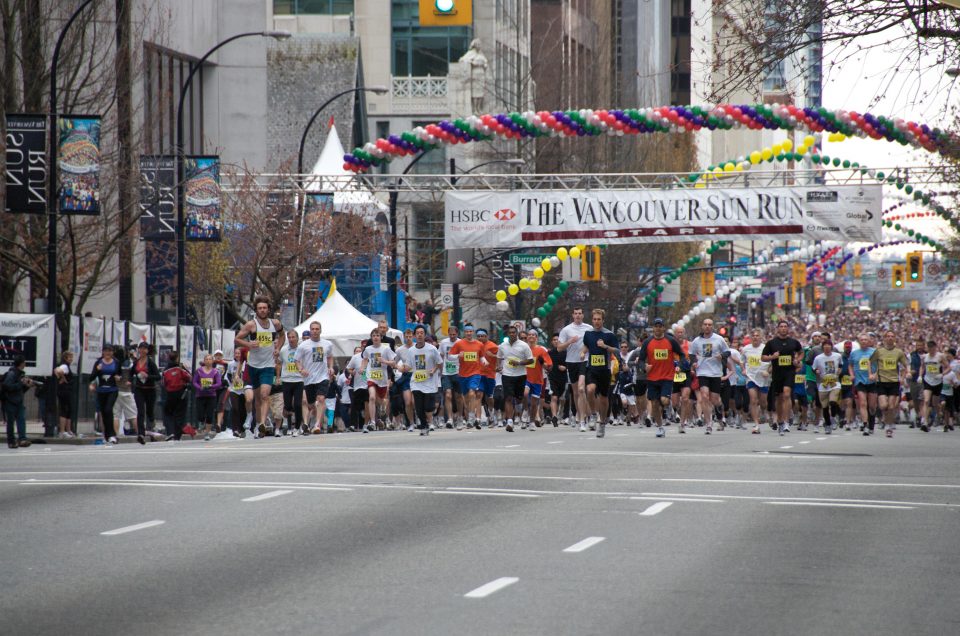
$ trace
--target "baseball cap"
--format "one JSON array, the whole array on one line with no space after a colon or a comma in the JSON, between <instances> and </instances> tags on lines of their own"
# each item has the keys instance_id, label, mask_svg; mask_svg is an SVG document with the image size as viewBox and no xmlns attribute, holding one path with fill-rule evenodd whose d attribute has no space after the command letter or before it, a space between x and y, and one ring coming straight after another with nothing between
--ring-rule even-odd
<instances>
[{"instance_id":1,"label":"baseball cap","mask_svg":"<svg viewBox=\"0 0 960 636\"><path fill-rule=\"evenodd\" d=\"M215 352L214 350L214 355L223 355L223 351L219 349L218 348Z\"/></svg>"},{"instance_id":2,"label":"baseball cap","mask_svg":"<svg viewBox=\"0 0 960 636\"><path fill-rule=\"evenodd\" d=\"M301 335L301 337L307 338L305 337L310 337L311 333L310 330L304 330Z\"/></svg>"},{"instance_id":3,"label":"baseball cap","mask_svg":"<svg viewBox=\"0 0 960 636\"><path fill-rule=\"evenodd\" d=\"M661 318L655 318L652 323L655 326L662 326L665 324L663 319Z\"/></svg>"},{"instance_id":4,"label":"baseball cap","mask_svg":"<svg viewBox=\"0 0 960 636\"><path fill-rule=\"evenodd\" d=\"M145 342L140 342L137 348L144 348L149 349L150 346L149 343Z\"/></svg>"}]
</instances>

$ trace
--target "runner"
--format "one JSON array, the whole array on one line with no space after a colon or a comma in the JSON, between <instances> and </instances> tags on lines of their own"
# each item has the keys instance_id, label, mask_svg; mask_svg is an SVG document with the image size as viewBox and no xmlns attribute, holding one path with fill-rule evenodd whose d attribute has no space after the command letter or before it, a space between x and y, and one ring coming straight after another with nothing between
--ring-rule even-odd
<instances>
[{"instance_id":1,"label":"runner","mask_svg":"<svg viewBox=\"0 0 960 636\"><path fill-rule=\"evenodd\" d=\"M695 359L693 367L700 384L697 397L697 402L700 419L705 425L705 434L711 435L716 418L714 411L714 407L720 406L721 378L724 374L722 355L727 349L726 340L713 332L714 322L711 318L707 318L701 322L701 335L694 339L690 346L689 355ZM719 425L719 430L723 430L725 424L721 421Z\"/></svg>"},{"instance_id":2,"label":"runner","mask_svg":"<svg viewBox=\"0 0 960 636\"><path fill-rule=\"evenodd\" d=\"M222 432L227 430L223 424L224 414L227 407L227 402L228 386L225 380L228 366L228 362L224 358L223 350L218 349L214 351L214 367L218 369L224 381L218 390L216 404L216 424L218 429Z\"/></svg>"},{"instance_id":3,"label":"runner","mask_svg":"<svg viewBox=\"0 0 960 636\"><path fill-rule=\"evenodd\" d=\"M459 381L461 393L464 397L467 417L467 426L471 427L478 426L482 400L481 376L481 369L488 363L484 354L484 345L474 338L474 326L467 323L464 327L464 338L457 341L449 350L449 355L457 356L459 360ZM462 424L457 424L457 430L462 430Z\"/></svg>"},{"instance_id":4,"label":"runner","mask_svg":"<svg viewBox=\"0 0 960 636\"><path fill-rule=\"evenodd\" d=\"M214 367L214 359L212 355L208 354L203 357L202 363L195 371L192 378L192 383L195 393L196 423L198 431L203 425L204 441L208 441L212 438L211 431L216 422L216 408L217 392L222 383L219 369Z\"/></svg>"},{"instance_id":5,"label":"runner","mask_svg":"<svg viewBox=\"0 0 960 636\"><path fill-rule=\"evenodd\" d=\"M883 342L871 355L870 362L876 366L877 372L871 375L873 379L878 380L878 405L883 415L885 427L885 435L889 438L893 437L900 400L901 392L904 386L904 380L909 371L909 361L903 351L895 346L895 333L891 330L887 330L883 336Z\"/></svg>"},{"instance_id":6,"label":"runner","mask_svg":"<svg viewBox=\"0 0 960 636\"><path fill-rule=\"evenodd\" d=\"M477 338L484 348L483 353L487 363L481 367L481 387L483 406L486 407L477 426L482 425L486 426L489 419L490 425L495 425L494 392L496 387L497 361L498 346L488 338L488 332L484 329L476 329Z\"/></svg>"},{"instance_id":7,"label":"runner","mask_svg":"<svg viewBox=\"0 0 960 636\"><path fill-rule=\"evenodd\" d=\"M118 394L117 382L121 377L120 363L114 356L114 349L112 345L103 345L101 357L95 361L91 375L93 379L90 385L90 392L96 395L97 410L100 414L104 430L103 434L107 443L114 444L118 443L114 426L114 417L113 410Z\"/></svg>"},{"instance_id":8,"label":"runner","mask_svg":"<svg viewBox=\"0 0 960 636\"><path fill-rule=\"evenodd\" d=\"M813 405L813 421L816 427L822 416L822 412L819 394L817 377L812 367L813 360L822 353L822 342L830 338L830 334L814 331L811 337L811 345L804 349L803 366L807 399L807 405L804 405L803 412L799 425L799 431L807 431L809 404Z\"/></svg>"},{"instance_id":9,"label":"runner","mask_svg":"<svg viewBox=\"0 0 960 636\"><path fill-rule=\"evenodd\" d=\"M624 361L616 378L615 391L619 396L623 409L627 427L639 422L639 410L635 383L636 367L631 365L630 358L632 354L628 341L620 342L620 358Z\"/></svg>"},{"instance_id":10,"label":"runner","mask_svg":"<svg viewBox=\"0 0 960 636\"><path fill-rule=\"evenodd\" d=\"M771 366L769 362L763 361L762 356L764 348L763 334L760 329L754 329L751 333L750 343L742 347L741 352L742 358L746 361L745 370L747 381L746 385L749 397L749 404L750 416L754 425L751 432L755 434L760 434L761 417L762 411L766 411L767 396L771 379L770 370ZM760 410L763 403L764 408Z\"/></svg>"},{"instance_id":11,"label":"runner","mask_svg":"<svg viewBox=\"0 0 960 636\"><path fill-rule=\"evenodd\" d=\"M345 370L349 375L350 387L349 391L351 403L350 417L348 430L355 431L361 430L369 394L368 394L366 373L361 370L363 365L362 347L356 347L353 355ZM365 347L366 341L362 345Z\"/></svg>"},{"instance_id":12,"label":"runner","mask_svg":"<svg viewBox=\"0 0 960 636\"><path fill-rule=\"evenodd\" d=\"M543 420L541 413L541 399L544 392L544 368L549 370L552 365L552 360L545 348L538 344L538 334L536 329L529 329L526 335L526 341L531 351L533 362L526 366L526 383L524 391L524 398L529 404L528 411L533 424L538 427L542 426Z\"/></svg>"},{"instance_id":13,"label":"runner","mask_svg":"<svg viewBox=\"0 0 960 636\"><path fill-rule=\"evenodd\" d=\"M601 309L594 309L591 314L592 330L583 333L583 358L586 364L586 378L587 400L592 420L590 429L597 428L597 437L603 438L609 417L609 393L612 375L610 366L613 357L619 355L619 343L617 337L609 330L604 327L605 312Z\"/></svg>"},{"instance_id":14,"label":"runner","mask_svg":"<svg viewBox=\"0 0 960 636\"><path fill-rule=\"evenodd\" d=\"M551 336L549 353L552 364L548 371L547 377L550 385L550 420L554 427L558 427L564 393L567 386L567 368L565 362L566 354L558 349L559 341L559 334L555 333Z\"/></svg>"},{"instance_id":15,"label":"runner","mask_svg":"<svg viewBox=\"0 0 960 636\"><path fill-rule=\"evenodd\" d=\"M665 334L664 320L656 317L653 322L653 335L642 343L636 355L637 360L643 365L646 376L646 395L650 409L652 409L652 420L657 424L656 438L665 438L665 429L663 425L664 410L670 405L673 392L675 378L680 360L688 357L680 343L675 339Z\"/></svg>"},{"instance_id":16,"label":"runner","mask_svg":"<svg viewBox=\"0 0 960 636\"><path fill-rule=\"evenodd\" d=\"M419 325L414 331L416 341L414 346L405 348L399 353L403 372L411 374L410 386L412 394L419 431L421 436L427 436L432 425L433 414L436 407L435 400L438 388L438 372L441 368L443 361L438 349L425 341L426 333L425 326Z\"/></svg>"},{"instance_id":17,"label":"runner","mask_svg":"<svg viewBox=\"0 0 960 636\"><path fill-rule=\"evenodd\" d=\"M401 372L399 377L395 381L395 388L399 393L403 402L403 408L407 431L411 433L414 429L415 415L415 409L411 387L411 373L409 370ZM403 360L405 352L414 346L414 333L412 329L408 328L403 331L404 344L396 348L397 360Z\"/></svg>"},{"instance_id":18,"label":"runner","mask_svg":"<svg viewBox=\"0 0 960 636\"><path fill-rule=\"evenodd\" d=\"M854 420L853 379L853 373L850 359L852 352L852 341L844 341L840 378L841 390L841 404L844 416L841 424L845 430L849 431L851 424Z\"/></svg>"},{"instance_id":19,"label":"runner","mask_svg":"<svg viewBox=\"0 0 960 636\"><path fill-rule=\"evenodd\" d=\"M575 307L572 312L573 322L564 327L559 334L557 350L566 353L564 364L567 368L567 381L572 394L571 407L576 409L575 420L582 432L587 431L585 419L588 413L588 407L586 395L586 382L583 346L583 336L593 328L583 322L583 307Z\"/></svg>"},{"instance_id":20,"label":"runner","mask_svg":"<svg viewBox=\"0 0 960 636\"><path fill-rule=\"evenodd\" d=\"M948 432L954 430L957 416L957 405L956 401L959 393L957 386L960 382L960 379L950 363L955 359L956 350L952 349L948 349L946 356L947 366L947 371L943 377L943 382L941 394L941 400L944 404L945 410L943 431Z\"/></svg>"},{"instance_id":21,"label":"runner","mask_svg":"<svg viewBox=\"0 0 960 636\"><path fill-rule=\"evenodd\" d=\"M684 356L675 372L672 399L672 405L674 412L674 422L679 425L679 433L684 434L692 416L691 396L692 392L692 366L689 356L689 349L690 343L685 336L685 329L682 325L673 330L674 337L681 346L684 352Z\"/></svg>"},{"instance_id":22,"label":"runner","mask_svg":"<svg viewBox=\"0 0 960 636\"><path fill-rule=\"evenodd\" d=\"M460 330L455 326L451 324L448 328L448 337L439 342L438 349L444 360L444 364L441 377L441 386L444 393L445 428L452 429L461 416L463 408L459 377L460 361L458 355L450 355L450 350L458 340Z\"/></svg>"},{"instance_id":23,"label":"runner","mask_svg":"<svg viewBox=\"0 0 960 636\"><path fill-rule=\"evenodd\" d=\"M239 348L234 350L234 360L228 364L226 378L231 406L231 426L235 437L254 439L252 435L249 435L253 405L253 391L246 377L246 361L247 349Z\"/></svg>"},{"instance_id":24,"label":"runner","mask_svg":"<svg viewBox=\"0 0 960 636\"><path fill-rule=\"evenodd\" d=\"M925 433L935 426L936 415L942 416L942 406L941 395L944 384L943 380L945 371L949 369L949 365L946 361L944 354L939 353L936 341L931 340L926 343L927 353L923 354L920 372L923 390L922 401L922 408L920 418L920 429ZM933 407L933 414L931 417L931 403Z\"/></svg>"},{"instance_id":25,"label":"runner","mask_svg":"<svg viewBox=\"0 0 960 636\"><path fill-rule=\"evenodd\" d=\"M300 355L299 338L296 330L288 330L287 335L287 341L280 351L280 377L282 384L283 403L282 428L275 428L273 436L278 437L285 435L297 436L303 427L303 413L302 402L305 378L302 367L298 360Z\"/></svg>"},{"instance_id":26,"label":"runner","mask_svg":"<svg viewBox=\"0 0 960 636\"><path fill-rule=\"evenodd\" d=\"M367 379L366 383L368 394L367 417L363 432L367 433L377 430L378 420L377 416L378 402L387 409L389 414L387 369L395 366L395 354L391 348L381 342L381 333L379 329L374 329L371 333L371 343L363 350L360 370L361 374L366 373Z\"/></svg>"},{"instance_id":27,"label":"runner","mask_svg":"<svg viewBox=\"0 0 960 636\"><path fill-rule=\"evenodd\" d=\"M270 404L270 396L275 377L275 367L283 341L281 336L283 329L279 321L270 317L271 301L266 296L259 296L254 300L255 318L244 325L238 333L235 340L235 346L248 348L247 369L250 384L255 392L256 424L260 437L266 436L266 422Z\"/></svg>"},{"instance_id":28,"label":"runner","mask_svg":"<svg viewBox=\"0 0 960 636\"><path fill-rule=\"evenodd\" d=\"M789 324L782 319L777 325L776 336L767 342L761 354L761 361L768 362L772 365L770 391L775 401L775 405L778 422L778 430L781 435L789 431L789 423L791 419L792 394L796 378L796 370L801 358L803 349L800 343L789 335Z\"/></svg>"},{"instance_id":29,"label":"runner","mask_svg":"<svg viewBox=\"0 0 960 636\"><path fill-rule=\"evenodd\" d=\"M874 352L874 341L871 334L865 333L858 336L859 348L851 353L850 363L854 373L854 387L859 409L861 422L860 427L865 436L872 434L875 427L875 414L877 406L877 389L873 372L876 366L871 363L871 357Z\"/></svg>"},{"instance_id":30,"label":"runner","mask_svg":"<svg viewBox=\"0 0 960 636\"><path fill-rule=\"evenodd\" d=\"M833 350L833 343L828 339L823 339L820 344L821 352L814 359L811 365L815 374L818 379L817 386L819 401L822 406L824 423L824 434L831 434L833 429L832 418L839 418L841 413L840 406L841 389L840 376L843 364L843 359L841 355ZM819 432L819 425L815 428Z\"/></svg>"},{"instance_id":31,"label":"runner","mask_svg":"<svg viewBox=\"0 0 960 636\"><path fill-rule=\"evenodd\" d=\"M322 433L321 418L317 406L317 399L325 399L330 381L333 377L333 367L334 351L332 342L321 337L323 327L319 321L312 321L309 326L309 337L298 344L295 350L295 363L298 368L307 402L308 420L305 426L300 427L303 433ZM297 417L297 422L302 422L302 414ZM294 430L294 437L300 431Z\"/></svg>"},{"instance_id":32,"label":"runner","mask_svg":"<svg viewBox=\"0 0 960 636\"><path fill-rule=\"evenodd\" d=\"M526 366L533 362L533 355L527 343L518 339L517 326L511 324L506 328L507 334L507 340L498 347L498 354L505 404L506 432L514 432L514 423L515 405L519 404L522 413L524 392L526 381ZM469 337L468 327L465 327L465 335ZM528 425L523 423L522 428L527 429ZM536 430L532 426L529 430ZM464 366L462 362L461 371Z\"/></svg>"},{"instance_id":33,"label":"runner","mask_svg":"<svg viewBox=\"0 0 960 636\"><path fill-rule=\"evenodd\" d=\"M921 379L922 373L923 359L927 352L925 339L917 338L915 349L910 355L910 379L909 383L910 399L912 406L917 418L922 417L924 398L924 391ZM911 419L910 428L915 428L914 421Z\"/></svg>"},{"instance_id":34,"label":"runner","mask_svg":"<svg viewBox=\"0 0 960 636\"><path fill-rule=\"evenodd\" d=\"M734 414L736 429L743 429L744 417L750 417L750 399L747 387L746 364L740 351L742 347L741 337L737 336L731 340L730 358L734 369L734 375L732 379L730 407Z\"/></svg>"}]
</instances>

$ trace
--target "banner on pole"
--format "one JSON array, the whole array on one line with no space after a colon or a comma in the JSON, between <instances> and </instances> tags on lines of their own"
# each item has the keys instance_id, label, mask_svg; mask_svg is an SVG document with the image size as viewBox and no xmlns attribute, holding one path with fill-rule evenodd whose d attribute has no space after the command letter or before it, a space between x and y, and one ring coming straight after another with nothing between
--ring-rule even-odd
<instances>
[{"instance_id":1,"label":"banner on pole","mask_svg":"<svg viewBox=\"0 0 960 636\"><path fill-rule=\"evenodd\" d=\"M140 240L176 240L176 161L174 156L142 155L140 159Z\"/></svg>"},{"instance_id":2,"label":"banner on pole","mask_svg":"<svg viewBox=\"0 0 960 636\"><path fill-rule=\"evenodd\" d=\"M42 115L8 114L6 118L6 212L41 214L46 212L47 161L46 154L46 117Z\"/></svg>"},{"instance_id":3,"label":"banner on pole","mask_svg":"<svg viewBox=\"0 0 960 636\"><path fill-rule=\"evenodd\" d=\"M181 364L191 371L195 368L194 358L195 346L194 348L195 335L193 326L180 325L180 341L179 346L180 360Z\"/></svg>"},{"instance_id":4,"label":"banner on pole","mask_svg":"<svg viewBox=\"0 0 960 636\"><path fill-rule=\"evenodd\" d=\"M83 333L82 320L80 316L71 315L70 320L68 350L73 353L73 362L70 369L75 373L79 373L81 357L83 349Z\"/></svg>"},{"instance_id":5,"label":"banner on pole","mask_svg":"<svg viewBox=\"0 0 960 636\"><path fill-rule=\"evenodd\" d=\"M220 241L222 233L220 170L220 159L216 156L189 156L184 159L185 180L184 188L186 239L194 241Z\"/></svg>"},{"instance_id":6,"label":"banner on pole","mask_svg":"<svg viewBox=\"0 0 960 636\"><path fill-rule=\"evenodd\" d=\"M445 248L505 248L551 246L574 243L595 244L618 244L712 240L754 240L760 238L787 240L879 241L881 237L882 184L870 185L800 186L774 188L575 191L535 191L447 192L445 196Z\"/></svg>"},{"instance_id":7,"label":"banner on pole","mask_svg":"<svg viewBox=\"0 0 960 636\"><path fill-rule=\"evenodd\" d=\"M100 214L100 143L101 121L99 116L74 116L69 115L58 118L58 198L59 210L62 214L95 215Z\"/></svg>"},{"instance_id":8,"label":"banner on pole","mask_svg":"<svg viewBox=\"0 0 960 636\"><path fill-rule=\"evenodd\" d=\"M26 360L26 374L32 376L48 376L52 374L53 366L54 345L56 341L54 316L49 314L14 314L2 313L0 317L0 375L12 367L15 356L22 355Z\"/></svg>"},{"instance_id":9,"label":"banner on pole","mask_svg":"<svg viewBox=\"0 0 960 636\"><path fill-rule=\"evenodd\" d=\"M100 357L104 340L104 319L89 317L83 317L83 341L81 373L86 374L91 374L95 361Z\"/></svg>"}]
</instances>

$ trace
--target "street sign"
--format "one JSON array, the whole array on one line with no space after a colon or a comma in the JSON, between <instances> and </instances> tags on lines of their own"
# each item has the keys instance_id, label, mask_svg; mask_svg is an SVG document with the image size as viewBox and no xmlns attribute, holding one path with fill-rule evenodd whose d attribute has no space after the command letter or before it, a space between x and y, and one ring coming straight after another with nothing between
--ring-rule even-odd
<instances>
[{"instance_id":1,"label":"street sign","mask_svg":"<svg viewBox=\"0 0 960 636\"><path fill-rule=\"evenodd\" d=\"M577 282L581 281L581 259L569 257L561 263L562 276L563 280L570 282Z\"/></svg>"},{"instance_id":2,"label":"street sign","mask_svg":"<svg viewBox=\"0 0 960 636\"><path fill-rule=\"evenodd\" d=\"M757 269L753 268L735 268L733 269L720 269L716 270L716 277L721 278L727 278L727 279L744 276L752 277L756 277L758 273Z\"/></svg>"},{"instance_id":3,"label":"street sign","mask_svg":"<svg viewBox=\"0 0 960 636\"><path fill-rule=\"evenodd\" d=\"M441 284L440 297L440 302L441 306L446 307L451 307L453 304L453 284Z\"/></svg>"},{"instance_id":4,"label":"street sign","mask_svg":"<svg viewBox=\"0 0 960 636\"><path fill-rule=\"evenodd\" d=\"M512 265L534 265L539 266L544 259L550 258L551 254L519 254L515 253L509 255L509 263Z\"/></svg>"},{"instance_id":5,"label":"street sign","mask_svg":"<svg viewBox=\"0 0 960 636\"><path fill-rule=\"evenodd\" d=\"M743 290L744 296L749 298L758 297L762 295L762 288L747 288Z\"/></svg>"}]
</instances>

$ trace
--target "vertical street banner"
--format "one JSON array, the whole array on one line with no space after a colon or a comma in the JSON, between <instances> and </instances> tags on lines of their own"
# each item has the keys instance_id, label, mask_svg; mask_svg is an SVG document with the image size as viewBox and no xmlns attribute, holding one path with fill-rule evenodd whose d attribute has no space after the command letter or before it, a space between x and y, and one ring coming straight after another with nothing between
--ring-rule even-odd
<instances>
[{"instance_id":1,"label":"vertical street banner","mask_svg":"<svg viewBox=\"0 0 960 636\"><path fill-rule=\"evenodd\" d=\"M92 372L93 366L96 361L100 356L104 342L104 319L89 317L83 317L83 324L81 373L88 374Z\"/></svg>"},{"instance_id":2,"label":"vertical street banner","mask_svg":"<svg viewBox=\"0 0 960 636\"><path fill-rule=\"evenodd\" d=\"M71 314L70 319L70 328L68 346L68 350L73 353L73 362L70 369L75 373L79 373L79 368L83 347L83 335L82 318ZM58 359L57 364L60 364Z\"/></svg>"},{"instance_id":3,"label":"vertical street banner","mask_svg":"<svg viewBox=\"0 0 960 636\"><path fill-rule=\"evenodd\" d=\"M228 360L232 360L234 356L236 332L230 329L220 329L221 337L221 344L219 347L224 353L224 358Z\"/></svg>"},{"instance_id":4,"label":"vertical street banner","mask_svg":"<svg viewBox=\"0 0 960 636\"><path fill-rule=\"evenodd\" d=\"M22 354L26 360L26 374L30 376L48 376L52 374L53 366L54 345L56 341L56 333L54 316L49 314L14 314L2 313L0 317L0 375L12 368L15 357Z\"/></svg>"},{"instance_id":5,"label":"vertical street banner","mask_svg":"<svg viewBox=\"0 0 960 636\"><path fill-rule=\"evenodd\" d=\"M74 116L68 115L58 118L58 186L57 193L59 209L61 214L100 215L100 151L101 121L99 116Z\"/></svg>"},{"instance_id":6,"label":"vertical street banner","mask_svg":"<svg viewBox=\"0 0 960 636\"><path fill-rule=\"evenodd\" d=\"M137 346L142 342L150 343L151 339L150 335L151 325L128 322L127 325L127 337L131 346Z\"/></svg>"},{"instance_id":7,"label":"vertical street banner","mask_svg":"<svg viewBox=\"0 0 960 636\"><path fill-rule=\"evenodd\" d=\"M189 156L184 159L184 192L186 239L193 241L221 241L223 223L221 206L220 159L216 156Z\"/></svg>"},{"instance_id":8,"label":"vertical street banner","mask_svg":"<svg viewBox=\"0 0 960 636\"><path fill-rule=\"evenodd\" d=\"M180 330L180 345L179 349L181 362L188 370L193 371L195 368L195 335L193 326L181 325Z\"/></svg>"},{"instance_id":9,"label":"vertical street banner","mask_svg":"<svg viewBox=\"0 0 960 636\"><path fill-rule=\"evenodd\" d=\"M47 163L46 152L46 117L42 115L6 114L6 200L5 211L12 213L42 214L46 212Z\"/></svg>"},{"instance_id":10,"label":"vertical street banner","mask_svg":"<svg viewBox=\"0 0 960 636\"><path fill-rule=\"evenodd\" d=\"M156 362L161 370L167 366L168 362L167 356L170 351L175 349L176 337L176 327L167 325L157 325L155 342L156 346Z\"/></svg>"},{"instance_id":11,"label":"vertical street banner","mask_svg":"<svg viewBox=\"0 0 960 636\"><path fill-rule=\"evenodd\" d=\"M176 239L176 161L174 156L142 155L140 159L140 240L160 241Z\"/></svg>"}]
</instances>

